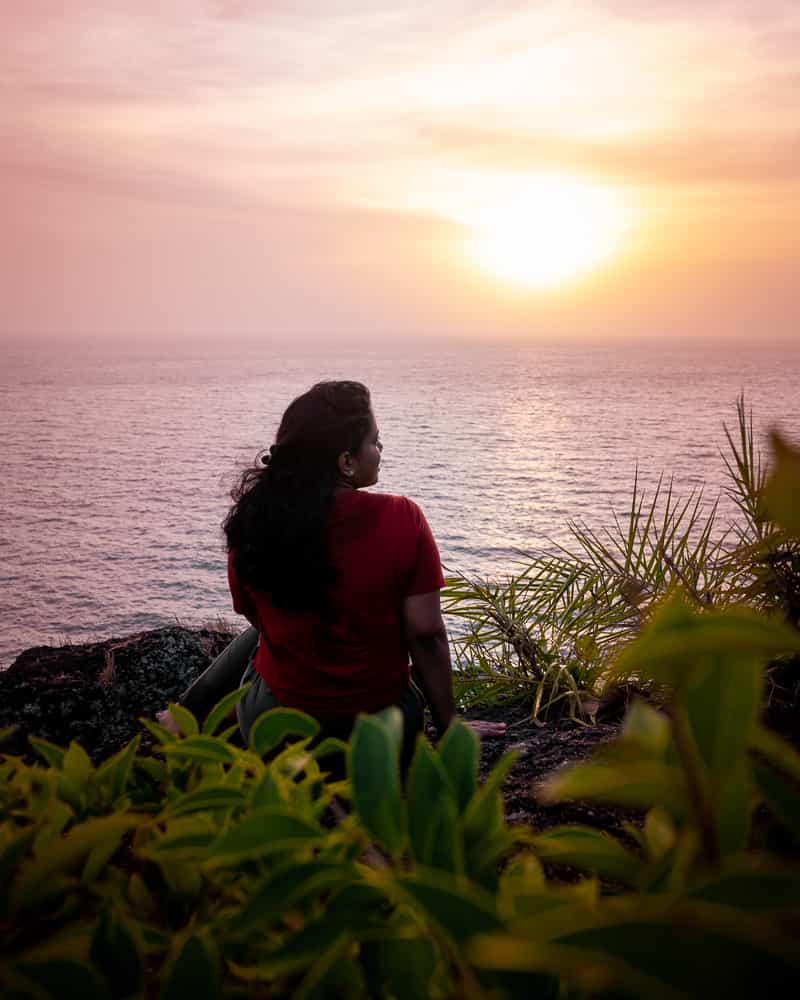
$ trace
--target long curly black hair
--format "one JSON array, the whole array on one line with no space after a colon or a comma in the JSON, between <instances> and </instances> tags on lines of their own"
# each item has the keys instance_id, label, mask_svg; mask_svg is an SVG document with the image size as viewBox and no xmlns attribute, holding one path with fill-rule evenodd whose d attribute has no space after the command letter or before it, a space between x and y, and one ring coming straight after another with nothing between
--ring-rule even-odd
<instances>
[{"instance_id":1,"label":"long curly black hair","mask_svg":"<svg viewBox=\"0 0 800 1000\"><path fill-rule=\"evenodd\" d=\"M338 473L338 457L344 450L356 454L371 428L371 403L368 388L354 381L328 381L319 383L293 401L283 415L274 444L261 457L258 464L245 470L231 494L234 503L223 523L228 551L233 553L235 571L240 581L255 591L267 593L275 606L285 610L327 610L327 594L337 575L329 559L327 543L327 522L333 503Z\"/></svg>"}]
</instances>

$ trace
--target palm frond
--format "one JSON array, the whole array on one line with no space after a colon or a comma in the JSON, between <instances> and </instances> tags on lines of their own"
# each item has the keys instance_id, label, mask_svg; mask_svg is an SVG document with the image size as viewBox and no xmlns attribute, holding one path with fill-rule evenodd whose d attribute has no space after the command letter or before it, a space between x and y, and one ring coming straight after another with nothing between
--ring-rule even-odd
<instances>
[{"instance_id":1,"label":"palm frond","mask_svg":"<svg viewBox=\"0 0 800 1000\"><path fill-rule=\"evenodd\" d=\"M724 526L719 523L719 498L708 504L701 488L682 499L674 494L674 481L660 476L648 498L636 466L626 517L611 511L611 524L595 529L577 519L568 521L570 544L549 540L546 552L524 555L521 571L500 581L473 580L459 574L449 576L443 595L443 611L452 624L455 665L464 697L480 698L481 684L488 697L528 698L535 721L545 719L551 711L566 709L572 718L579 718L582 700L602 686L611 657L637 634L656 602L677 585L701 608L743 601L763 607L780 607L791 621L800 620L800 550L759 514L766 473L755 444L752 416L741 395L737 401L738 437L723 426L731 454L722 456L730 480L725 492L734 500L740 519Z\"/></svg>"}]
</instances>

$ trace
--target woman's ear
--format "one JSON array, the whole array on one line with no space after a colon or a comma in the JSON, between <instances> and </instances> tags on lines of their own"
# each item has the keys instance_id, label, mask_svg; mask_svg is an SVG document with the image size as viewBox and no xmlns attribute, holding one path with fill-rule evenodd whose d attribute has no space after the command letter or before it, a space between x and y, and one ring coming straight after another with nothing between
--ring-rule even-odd
<instances>
[{"instance_id":1,"label":"woman's ear","mask_svg":"<svg viewBox=\"0 0 800 1000\"><path fill-rule=\"evenodd\" d=\"M338 455L338 468L340 476L346 480L352 479L355 473L352 454L348 451L344 451Z\"/></svg>"}]
</instances>

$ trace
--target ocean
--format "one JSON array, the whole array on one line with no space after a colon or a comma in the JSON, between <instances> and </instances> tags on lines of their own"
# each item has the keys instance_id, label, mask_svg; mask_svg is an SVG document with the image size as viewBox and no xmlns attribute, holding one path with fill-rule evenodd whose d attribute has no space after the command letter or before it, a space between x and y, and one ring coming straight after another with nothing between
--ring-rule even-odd
<instances>
[{"instance_id":1,"label":"ocean","mask_svg":"<svg viewBox=\"0 0 800 1000\"><path fill-rule=\"evenodd\" d=\"M570 517L598 528L628 508L635 469L648 493L664 471L680 496L702 488L709 503L724 490L723 425L736 426L736 397L743 391L760 437L775 424L800 439L800 351L795 345L668 343L585 344L410 342L387 345L286 345L140 348L0 346L0 667L28 646L111 637L165 624L209 622L222 616L232 621L220 527L237 472L272 440L281 412L292 398L322 378L353 378L369 385L384 446L379 489L412 497L425 509L448 569L482 577L500 578L524 565L524 555L567 541ZM732 504L723 496L721 518L733 516Z\"/></svg>"}]
</instances>

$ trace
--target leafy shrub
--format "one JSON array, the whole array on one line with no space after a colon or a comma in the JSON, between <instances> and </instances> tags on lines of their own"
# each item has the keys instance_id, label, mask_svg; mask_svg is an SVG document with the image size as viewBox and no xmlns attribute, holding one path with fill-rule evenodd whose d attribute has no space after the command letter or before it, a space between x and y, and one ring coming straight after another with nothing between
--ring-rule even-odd
<instances>
[{"instance_id":1,"label":"leafy shrub","mask_svg":"<svg viewBox=\"0 0 800 1000\"><path fill-rule=\"evenodd\" d=\"M7 756L0 762L0 866L2 955L0 989L8 997L267 996L452 995L456 983L475 979L457 945L474 925L487 931L501 926L495 902L499 860L527 833L506 827L499 784L514 759L507 756L480 789L477 784L479 750L476 736L463 724L452 726L435 751L421 738L409 775L407 796L401 790L398 759L402 726L397 710L358 719L351 746L330 739L313 746L318 724L302 713L280 708L264 715L252 728L249 748L237 748L215 732L242 692L236 691L214 708L201 730L189 711L171 705L181 736L142 720L159 745L155 757L140 753L139 738L97 768L76 742L66 749L32 738L47 768ZM327 782L322 767L331 754L347 752L351 782ZM337 825L329 823L335 795L355 806L349 814L339 807Z\"/></svg>"},{"instance_id":2,"label":"leafy shrub","mask_svg":"<svg viewBox=\"0 0 800 1000\"><path fill-rule=\"evenodd\" d=\"M435 750L420 737L404 794L399 775L401 720L396 710L358 720L350 746L329 740L315 746L316 724L303 714L280 708L258 719L246 750L214 735L239 692L223 700L200 729L191 714L173 705L181 736L145 722L160 745L157 758L140 754L137 740L96 769L76 743L66 750L35 740L47 768L3 758L0 857L2 952L0 984L8 997L246 996L341 997L705 997L770 995L800 986L796 936L800 923L800 868L775 851L754 817L767 811L771 823L800 844L800 755L763 726L759 717L765 657L800 649L800 634L750 608L699 612L675 594L616 665L621 672L634 667L675 690L668 714L638 702L631 707L619 738L592 761L554 774L539 792L549 800L574 797L647 809L643 828L629 827L627 844L587 827L561 827L538 834L505 825L500 785L514 758L508 754L479 788L477 738L465 724L454 724ZM590 873L579 885L546 884L538 859L568 864ZM348 755L349 782L327 782L322 767L329 754ZM329 825L335 795L354 807Z\"/></svg>"},{"instance_id":3,"label":"leafy shrub","mask_svg":"<svg viewBox=\"0 0 800 1000\"><path fill-rule=\"evenodd\" d=\"M800 626L800 539L785 530L781 515L796 510L796 497L787 486L793 451L779 436L773 440L783 471L767 488L767 473L755 446L752 420L741 397L737 404L737 434L725 429L729 451L722 455L727 476L726 492L739 512L736 522L720 526L717 502L705 507L701 491L682 499L674 496L672 484L661 479L649 501L640 487L637 469L627 518L614 517L612 528L598 531L581 522L569 521L573 545L531 558L522 573L494 582L451 577L444 593L444 611L455 626L455 655L460 702L472 706L491 698L526 702L535 721L563 711L579 721L593 716L609 679L608 667L622 645L633 640L663 599L678 585L697 609L744 603L763 610L779 610L793 625ZM800 670L795 662L789 672L777 666L770 674L775 693L800 697ZM635 687L643 683L642 677L624 677L617 672L617 683Z\"/></svg>"},{"instance_id":4,"label":"leafy shrub","mask_svg":"<svg viewBox=\"0 0 800 1000\"><path fill-rule=\"evenodd\" d=\"M777 616L739 606L699 610L685 593L675 593L658 608L638 639L619 653L613 669L622 676L638 675L673 691L666 713L638 701L629 710L619 738L590 761L553 774L538 792L547 801L577 798L646 810L643 828L628 826L628 844L582 825L554 828L532 838L540 859L572 865L594 876L575 890L530 894L505 930L473 940L469 957L482 969L516 973L515 995L523 996L547 973L582 995L624 994L645 997L748 997L790 994L800 988L800 957L796 945L800 921L800 798L800 755L763 725L764 664L777 656L800 652L800 633ZM800 495L800 454L784 445L762 498L786 542L800 536L796 506L785 499ZM789 847L788 856L773 850L774 843Z\"/></svg>"}]
</instances>

